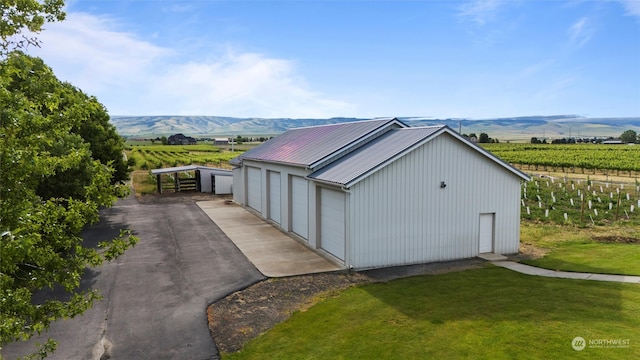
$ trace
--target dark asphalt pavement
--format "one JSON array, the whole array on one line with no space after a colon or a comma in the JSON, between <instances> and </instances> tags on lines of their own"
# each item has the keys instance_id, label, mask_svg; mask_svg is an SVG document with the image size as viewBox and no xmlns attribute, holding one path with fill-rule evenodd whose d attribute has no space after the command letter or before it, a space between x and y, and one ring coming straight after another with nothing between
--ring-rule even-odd
<instances>
[{"instance_id":1,"label":"dark asphalt pavement","mask_svg":"<svg viewBox=\"0 0 640 360\"><path fill-rule=\"evenodd\" d=\"M46 334L23 342L10 344L1 351L5 359L14 359L34 351L33 344L51 337L58 341L58 349L49 359L217 359L218 353L207 326L206 307L213 302L233 292L244 288L264 278L227 237L194 202L184 202L153 204L141 204L132 196L117 202L114 207L102 211L101 222L84 231L85 241L92 243L113 238L121 229L130 228L140 239L139 243L119 258L96 269L88 270L82 285L98 289L104 297L82 316L54 323Z\"/></svg>"}]
</instances>

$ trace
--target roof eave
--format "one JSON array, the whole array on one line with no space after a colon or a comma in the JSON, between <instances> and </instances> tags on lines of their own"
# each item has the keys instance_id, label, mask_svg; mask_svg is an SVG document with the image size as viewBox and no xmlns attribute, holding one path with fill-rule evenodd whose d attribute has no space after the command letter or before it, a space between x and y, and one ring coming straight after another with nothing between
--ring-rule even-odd
<instances>
[{"instance_id":1,"label":"roof eave","mask_svg":"<svg viewBox=\"0 0 640 360\"><path fill-rule=\"evenodd\" d=\"M242 166L245 160L246 161L252 161L256 162L273 164L290 166L293 167L298 167L307 169L309 166L308 164L294 163L293 162L277 161L264 159L254 158L243 158L241 163L238 164L238 166Z\"/></svg>"},{"instance_id":2,"label":"roof eave","mask_svg":"<svg viewBox=\"0 0 640 360\"><path fill-rule=\"evenodd\" d=\"M330 181L316 178L310 177L307 176L306 178L312 181L322 184L338 187L346 191L349 187L345 184L337 182Z\"/></svg>"}]
</instances>

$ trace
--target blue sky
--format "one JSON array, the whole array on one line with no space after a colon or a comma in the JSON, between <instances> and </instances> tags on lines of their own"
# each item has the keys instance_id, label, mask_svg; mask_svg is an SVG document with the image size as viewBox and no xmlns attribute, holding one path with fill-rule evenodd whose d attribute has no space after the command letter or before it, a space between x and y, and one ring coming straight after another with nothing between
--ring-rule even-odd
<instances>
[{"instance_id":1,"label":"blue sky","mask_svg":"<svg viewBox=\"0 0 640 360\"><path fill-rule=\"evenodd\" d=\"M102 102L112 115L210 115L244 117L284 117L299 118L408 116L442 118L483 118L540 115L574 114L591 117L619 117L640 116L640 0L581 0L365 1L251 1L67 0L65 22L48 24L41 34L42 49L30 48L29 53L43 58L61 80L69 81Z\"/></svg>"}]
</instances>

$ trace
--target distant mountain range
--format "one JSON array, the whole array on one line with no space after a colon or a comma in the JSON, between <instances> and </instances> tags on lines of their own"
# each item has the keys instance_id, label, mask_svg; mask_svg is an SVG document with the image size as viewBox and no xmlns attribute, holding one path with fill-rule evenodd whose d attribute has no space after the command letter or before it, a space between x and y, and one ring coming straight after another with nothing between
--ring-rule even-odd
<instances>
[{"instance_id":1,"label":"distant mountain range","mask_svg":"<svg viewBox=\"0 0 640 360\"><path fill-rule=\"evenodd\" d=\"M553 139L567 137L616 137L626 130L633 130L640 134L640 117L614 118L589 118L570 115L558 115L556 116L533 116L487 119L438 119L411 117L398 117L398 119L411 126L446 125L467 134L474 133L478 135L483 132L502 141L510 141L527 140L533 137ZM329 124L351 121L368 120L357 118L304 119L276 118L242 118L211 116L114 116L110 119L121 135L128 137L146 137L167 136L178 133L196 137L221 136L260 136L277 135L291 128Z\"/></svg>"}]
</instances>

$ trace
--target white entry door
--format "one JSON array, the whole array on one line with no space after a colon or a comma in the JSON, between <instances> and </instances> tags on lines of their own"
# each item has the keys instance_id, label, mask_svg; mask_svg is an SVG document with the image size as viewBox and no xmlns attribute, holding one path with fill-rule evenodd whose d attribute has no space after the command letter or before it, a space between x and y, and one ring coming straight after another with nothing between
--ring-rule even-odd
<instances>
[{"instance_id":1,"label":"white entry door","mask_svg":"<svg viewBox=\"0 0 640 360\"><path fill-rule=\"evenodd\" d=\"M281 214L280 177L280 172L269 171L269 200L269 219L270 219L279 224L281 223Z\"/></svg>"},{"instance_id":2,"label":"white entry door","mask_svg":"<svg viewBox=\"0 0 640 360\"><path fill-rule=\"evenodd\" d=\"M338 258L344 261L345 253L345 193L324 188L320 188L320 247Z\"/></svg>"},{"instance_id":3,"label":"white entry door","mask_svg":"<svg viewBox=\"0 0 640 360\"><path fill-rule=\"evenodd\" d=\"M493 212L488 214L480 214L479 237L479 253L489 253L493 252L494 230L494 216Z\"/></svg>"}]
</instances>

